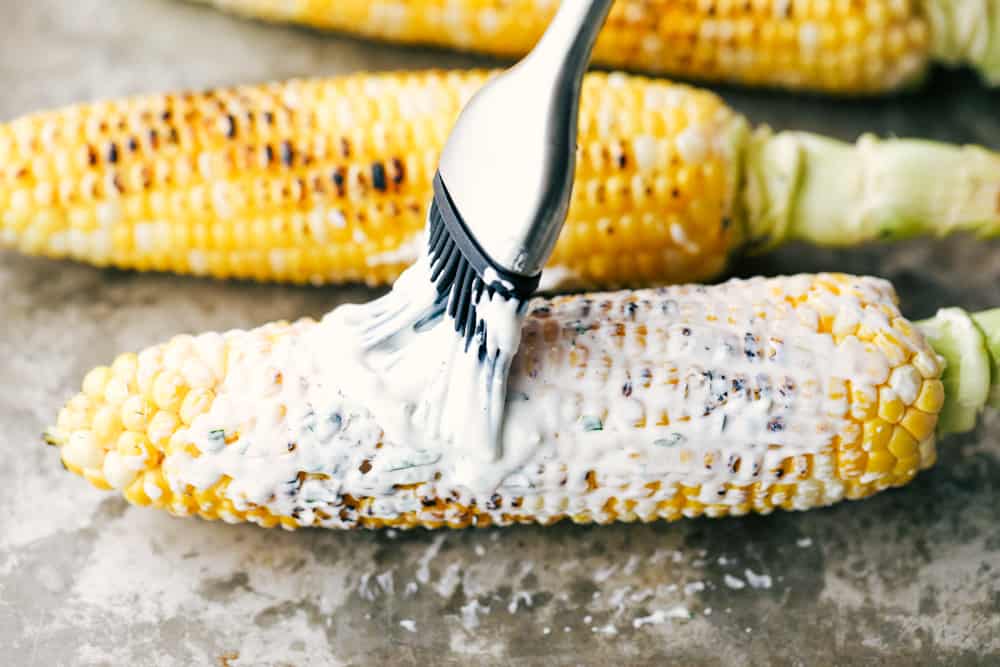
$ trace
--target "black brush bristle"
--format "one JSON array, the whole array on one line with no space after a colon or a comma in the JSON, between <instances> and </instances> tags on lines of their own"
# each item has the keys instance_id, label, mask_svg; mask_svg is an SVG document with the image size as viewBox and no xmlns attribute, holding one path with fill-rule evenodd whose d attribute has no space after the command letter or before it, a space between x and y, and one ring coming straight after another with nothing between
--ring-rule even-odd
<instances>
[{"instance_id":1,"label":"black brush bristle","mask_svg":"<svg viewBox=\"0 0 1000 667\"><path fill-rule=\"evenodd\" d=\"M431 280L435 284L439 300L447 302L446 312L454 321L454 328L464 340L467 350L470 346L475 335L479 337L480 354L485 354L486 327L484 322L477 321L475 303L486 287L477 272L463 256L454 239L446 228L437 203L432 201L429 219L430 231L429 252L431 271Z\"/></svg>"},{"instance_id":2,"label":"black brush bristle","mask_svg":"<svg viewBox=\"0 0 1000 667\"><path fill-rule=\"evenodd\" d=\"M473 340L477 340L479 360L484 360L487 354L488 328L486 322L478 317L476 305L485 293L491 298L498 294L504 299L526 301L535 291L540 276L528 277L513 273L496 264L481 247L466 227L450 198L438 173L434 179L434 194L428 217L428 254L430 262L430 280L435 284L439 304L444 305L447 315L453 319L455 331L464 339L466 351L472 344ZM503 282L486 283L481 276L490 267Z\"/></svg>"}]
</instances>

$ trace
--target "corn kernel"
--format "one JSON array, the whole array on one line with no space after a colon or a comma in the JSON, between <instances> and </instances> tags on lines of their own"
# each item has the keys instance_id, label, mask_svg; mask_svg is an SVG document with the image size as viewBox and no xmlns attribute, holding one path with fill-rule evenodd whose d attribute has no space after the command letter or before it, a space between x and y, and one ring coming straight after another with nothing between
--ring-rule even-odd
<instances>
[{"instance_id":1,"label":"corn kernel","mask_svg":"<svg viewBox=\"0 0 1000 667\"><path fill-rule=\"evenodd\" d=\"M126 431L121 434L118 439L116 445L116 450L121 458L130 458L137 459L148 465L150 463L149 458L149 454L152 449L146 438L141 434L130 431Z\"/></svg>"},{"instance_id":2,"label":"corn kernel","mask_svg":"<svg viewBox=\"0 0 1000 667\"><path fill-rule=\"evenodd\" d=\"M123 428L118 410L112 406L104 405L96 411L94 415L92 428L95 435L98 440L105 448L112 448Z\"/></svg>"},{"instance_id":3,"label":"corn kernel","mask_svg":"<svg viewBox=\"0 0 1000 667\"><path fill-rule=\"evenodd\" d=\"M146 429L146 435L150 442L158 449L162 451L165 449L167 441L173 436L179 426L179 422L175 414L167 411L157 411L149 422Z\"/></svg>"},{"instance_id":4,"label":"corn kernel","mask_svg":"<svg viewBox=\"0 0 1000 667\"><path fill-rule=\"evenodd\" d=\"M107 382L104 391L104 398L107 403L113 406L119 406L128 398L130 393L127 382L116 376L112 376Z\"/></svg>"},{"instance_id":5,"label":"corn kernel","mask_svg":"<svg viewBox=\"0 0 1000 667\"><path fill-rule=\"evenodd\" d=\"M919 394L914 405L920 410L926 413L933 414L939 413L944 403L945 394L943 384L939 379L924 380Z\"/></svg>"},{"instance_id":6,"label":"corn kernel","mask_svg":"<svg viewBox=\"0 0 1000 667\"><path fill-rule=\"evenodd\" d=\"M87 413L81 411L72 409L68 407L63 407L58 414L57 423L58 429L65 433L69 433L75 430L86 428Z\"/></svg>"},{"instance_id":7,"label":"corn kernel","mask_svg":"<svg viewBox=\"0 0 1000 667\"><path fill-rule=\"evenodd\" d=\"M130 503L141 506L146 506L150 505L151 501L144 491L144 476L137 476L134 480L123 492L124 496Z\"/></svg>"},{"instance_id":8,"label":"corn kernel","mask_svg":"<svg viewBox=\"0 0 1000 667\"><path fill-rule=\"evenodd\" d=\"M96 441L93 432L89 430L79 430L72 433L66 445L62 447L62 458L67 465L71 465L83 470L100 466L103 461L103 450Z\"/></svg>"},{"instance_id":9,"label":"corn kernel","mask_svg":"<svg viewBox=\"0 0 1000 667\"><path fill-rule=\"evenodd\" d=\"M85 479L98 489L105 490L112 490L113 487L109 484L100 470L91 468L88 468L83 471L83 475Z\"/></svg>"},{"instance_id":10,"label":"corn kernel","mask_svg":"<svg viewBox=\"0 0 1000 667\"><path fill-rule=\"evenodd\" d=\"M915 408L909 408L900 424L918 441L922 441L933 435L936 427L938 418L936 414L929 414Z\"/></svg>"},{"instance_id":11,"label":"corn kernel","mask_svg":"<svg viewBox=\"0 0 1000 667\"><path fill-rule=\"evenodd\" d=\"M888 387L882 387L880 390L879 407L878 416L883 420L889 423L897 423L902 417L905 411L905 407L903 403L892 389Z\"/></svg>"},{"instance_id":12,"label":"corn kernel","mask_svg":"<svg viewBox=\"0 0 1000 667\"><path fill-rule=\"evenodd\" d=\"M892 473L898 478L893 482L898 485L908 483L920 469L920 460L919 456L910 456L898 459Z\"/></svg>"},{"instance_id":13,"label":"corn kernel","mask_svg":"<svg viewBox=\"0 0 1000 667\"><path fill-rule=\"evenodd\" d=\"M122 404L121 413L121 424L127 429L133 431L141 432L145 430L147 425L155 412L155 408L150 401L139 395L132 395Z\"/></svg>"},{"instance_id":14,"label":"corn kernel","mask_svg":"<svg viewBox=\"0 0 1000 667\"><path fill-rule=\"evenodd\" d=\"M887 451L882 450L869 454L866 469L866 473L877 474L885 474L889 473L894 469L896 462L895 457Z\"/></svg>"},{"instance_id":15,"label":"corn kernel","mask_svg":"<svg viewBox=\"0 0 1000 667\"><path fill-rule=\"evenodd\" d=\"M108 381L112 376L111 368L104 366L99 366L88 372L83 381L82 389L85 394L93 399L98 399L103 398L105 387Z\"/></svg>"},{"instance_id":16,"label":"corn kernel","mask_svg":"<svg viewBox=\"0 0 1000 667\"><path fill-rule=\"evenodd\" d=\"M193 422L196 417L208 411L214 399L215 395L211 390L198 388L190 391L185 398L180 409L180 417L184 424L189 425Z\"/></svg>"},{"instance_id":17,"label":"corn kernel","mask_svg":"<svg viewBox=\"0 0 1000 667\"><path fill-rule=\"evenodd\" d=\"M913 457L918 455L918 442L906 429L901 426L896 426L893 430L891 438L888 445L888 450L898 459Z\"/></svg>"},{"instance_id":18,"label":"corn kernel","mask_svg":"<svg viewBox=\"0 0 1000 667\"><path fill-rule=\"evenodd\" d=\"M177 410L182 399L183 380L178 374L172 371L162 371L155 379L152 386L152 397L155 404L162 410Z\"/></svg>"},{"instance_id":19,"label":"corn kernel","mask_svg":"<svg viewBox=\"0 0 1000 667\"><path fill-rule=\"evenodd\" d=\"M865 423L863 429L863 447L865 451L872 452L886 449L893 432L893 426L887 422L881 419L875 418Z\"/></svg>"},{"instance_id":20,"label":"corn kernel","mask_svg":"<svg viewBox=\"0 0 1000 667\"><path fill-rule=\"evenodd\" d=\"M113 363L111 367L112 374L123 381L127 384L131 384L134 380L137 367L137 356L131 353L127 353L118 356Z\"/></svg>"}]
</instances>

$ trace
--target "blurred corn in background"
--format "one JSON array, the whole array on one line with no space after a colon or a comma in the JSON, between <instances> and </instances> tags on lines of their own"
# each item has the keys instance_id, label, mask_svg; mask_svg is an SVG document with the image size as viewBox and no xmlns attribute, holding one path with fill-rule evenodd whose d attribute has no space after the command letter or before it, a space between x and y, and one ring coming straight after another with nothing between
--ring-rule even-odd
<instances>
[{"instance_id":1,"label":"blurred corn in background","mask_svg":"<svg viewBox=\"0 0 1000 667\"><path fill-rule=\"evenodd\" d=\"M598 65L702 79L847 94L873 94L901 89L919 82L931 62L974 67L988 83L1000 84L1000 0L617 0L594 53ZM559 3L553 0L198 0L233 12L274 21L283 21L399 42L443 46L513 58L527 52L541 34Z\"/></svg>"},{"instance_id":2,"label":"blurred corn in background","mask_svg":"<svg viewBox=\"0 0 1000 667\"><path fill-rule=\"evenodd\" d=\"M402 74L366 74L110 101L28 116L0 127L0 243L24 252L124 268L296 283L390 282L417 257L439 152L462 105L490 74L485 71L428 71ZM681 85L622 74L590 73L584 83L576 180L570 213L546 274L552 285L612 286L702 280L719 275L732 253L747 246L770 247L792 239L834 246L968 230L987 236L1000 233L1000 156L984 149L920 141L863 139L853 145L811 134L749 129L749 123L714 94Z\"/></svg>"}]
</instances>

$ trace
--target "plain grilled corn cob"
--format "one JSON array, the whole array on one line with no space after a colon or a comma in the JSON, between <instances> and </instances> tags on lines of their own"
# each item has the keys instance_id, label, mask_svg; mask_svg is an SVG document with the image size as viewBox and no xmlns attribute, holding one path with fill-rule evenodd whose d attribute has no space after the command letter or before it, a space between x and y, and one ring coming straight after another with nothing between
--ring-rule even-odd
<instances>
[{"instance_id":1,"label":"plain grilled corn cob","mask_svg":"<svg viewBox=\"0 0 1000 667\"><path fill-rule=\"evenodd\" d=\"M464 101L484 82L488 72L428 72L407 74L362 75L107 102L29 116L0 127L0 243L26 252L133 269L304 283L355 281L386 284L417 257L438 154ZM576 182L569 218L550 262L548 278L579 285L606 286L708 279L721 271L732 250L795 239L825 244L844 244L966 229L985 235L1000 234L1000 156L979 148L864 137L854 146L804 133L749 132L747 122L712 94L683 86L618 74L590 74L583 89Z\"/></svg>"},{"instance_id":2,"label":"plain grilled corn cob","mask_svg":"<svg viewBox=\"0 0 1000 667\"><path fill-rule=\"evenodd\" d=\"M768 513L776 508L804 510L902 485L935 462L935 433L970 428L998 381L1000 309L972 317L952 308L915 327L900 315L892 287L881 279L824 274L565 297L533 300L509 384L504 457L482 469L487 478L499 469L492 487L470 491L455 475L456 454L387 440L368 407L351 399L359 385L336 355L323 371L306 362L310 339L329 350L331 319L270 324L255 330L180 337L92 370L48 434L66 467L101 488L119 489L129 501L183 515L293 527L462 526L557 521L606 522ZM262 440L260 422L279 424L281 435ZM327 401L317 400L312 388L334 385Z\"/></svg>"},{"instance_id":3,"label":"plain grilled corn cob","mask_svg":"<svg viewBox=\"0 0 1000 667\"><path fill-rule=\"evenodd\" d=\"M932 61L976 67L989 83L1000 85L1000 0L617 0L594 52L595 61L606 66L712 80L851 94L869 94L899 89L919 81ZM225 9L265 19L290 22L406 43L430 44L511 57L526 53L543 31L559 3L544 0L200 0Z\"/></svg>"}]
</instances>

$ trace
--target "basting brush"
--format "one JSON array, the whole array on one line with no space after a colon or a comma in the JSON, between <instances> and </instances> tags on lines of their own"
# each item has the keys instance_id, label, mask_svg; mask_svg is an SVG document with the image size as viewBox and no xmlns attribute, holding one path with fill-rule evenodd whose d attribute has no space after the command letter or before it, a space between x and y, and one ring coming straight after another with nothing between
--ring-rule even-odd
<instances>
[{"instance_id":1,"label":"basting brush","mask_svg":"<svg viewBox=\"0 0 1000 667\"><path fill-rule=\"evenodd\" d=\"M358 334L365 361L410 408L397 426L399 432L417 429L423 439L456 444L469 449L473 459L493 460L499 456L508 371L518 345L525 306L538 287L542 269L550 255L566 217L572 191L581 85L595 40L612 4L611 0L565 0L534 50L515 66L491 79L465 106L447 140L433 182L433 198L426 227L427 243L424 255L397 281L389 295L368 304L341 309L339 315Z\"/></svg>"}]
</instances>

